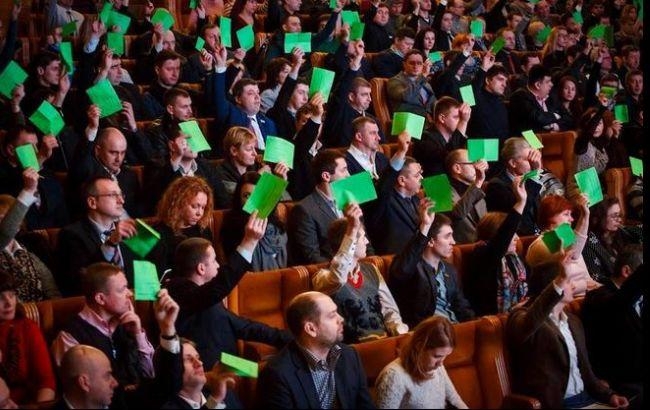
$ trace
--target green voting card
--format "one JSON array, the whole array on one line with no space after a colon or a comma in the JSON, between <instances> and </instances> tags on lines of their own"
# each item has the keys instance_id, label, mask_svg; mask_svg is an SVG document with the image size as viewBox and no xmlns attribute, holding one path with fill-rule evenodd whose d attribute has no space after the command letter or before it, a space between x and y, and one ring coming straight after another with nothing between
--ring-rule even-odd
<instances>
[{"instance_id":1,"label":"green voting card","mask_svg":"<svg viewBox=\"0 0 650 410\"><path fill-rule=\"evenodd\" d=\"M605 25L599 24L589 30L587 37L597 39L604 39L606 32Z\"/></svg>"},{"instance_id":2,"label":"green voting card","mask_svg":"<svg viewBox=\"0 0 650 410\"><path fill-rule=\"evenodd\" d=\"M629 158L631 169L632 174L638 176L643 177L643 162L641 159L634 157L630 156Z\"/></svg>"},{"instance_id":3,"label":"green voting card","mask_svg":"<svg viewBox=\"0 0 650 410\"><path fill-rule=\"evenodd\" d=\"M262 174L249 198L244 205L243 210L248 213L252 213L257 209L259 218L267 218L272 212L286 189L288 182L282 178L267 172Z\"/></svg>"},{"instance_id":4,"label":"green voting card","mask_svg":"<svg viewBox=\"0 0 650 410\"><path fill-rule=\"evenodd\" d=\"M70 74L74 73L74 65L72 51L72 46L71 42L62 42L59 49L63 62L66 67L66 72Z\"/></svg>"},{"instance_id":5,"label":"green voting card","mask_svg":"<svg viewBox=\"0 0 650 410\"><path fill-rule=\"evenodd\" d=\"M489 162L492 161L498 161L499 157L499 139L467 139L468 161L470 162L474 162L482 159Z\"/></svg>"},{"instance_id":6,"label":"green voting card","mask_svg":"<svg viewBox=\"0 0 650 410\"><path fill-rule=\"evenodd\" d=\"M140 219L136 219L137 227L137 234L129 238L124 239L123 243L142 259L150 252L160 239L160 234L150 226Z\"/></svg>"},{"instance_id":7,"label":"green voting card","mask_svg":"<svg viewBox=\"0 0 650 410\"><path fill-rule=\"evenodd\" d=\"M309 92L309 98L311 98L315 93L320 92L325 102L327 102L331 91L334 80L335 73L332 71L320 68L321 67L314 67L312 71L312 75L310 83Z\"/></svg>"},{"instance_id":8,"label":"green voting card","mask_svg":"<svg viewBox=\"0 0 650 410\"><path fill-rule=\"evenodd\" d=\"M63 37L67 37L75 34L77 30L77 26L75 21L72 21L68 23L62 26L61 25L62 32L63 33L61 33Z\"/></svg>"},{"instance_id":9,"label":"green voting card","mask_svg":"<svg viewBox=\"0 0 650 410\"><path fill-rule=\"evenodd\" d=\"M286 33L284 43L284 53L291 53L294 47L299 48L304 52L307 53L311 52L311 44L312 34L309 32L303 32L299 33Z\"/></svg>"},{"instance_id":10,"label":"green voting card","mask_svg":"<svg viewBox=\"0 0 650 410\"><path fill-rule=\"evenodd\" d=\"M156 8L151 18L152 25L160 23L165 30L169 30L173 26L175 21L174 18L168 10L164 8Z\"/></svg>"},{"instance_id":11,"label":"green voting card","mask_svg":"<svg viewBox=\"0 0 650 410\"><path fill-rule=\"evenodd\" d=\"M161 286L159 280L156 266L151 262L143 260L133 260L134 284L134 299L137 301L156 301L158 292L160 291Z\"/></svg>"},{"instance_id":12,"label":"green voting card","mask_svg":"<svg viewBox=\"0 0 650 410\"><path fill-rule=\"evenodd\" d=\"M52 104L45 99L38 108L28 119L45 135L52 135L57 136L65 126L65 123L60 113Z\"/></svg>"},{"instance_id":13,"label":"green voting card","mask_svg":"<svg viewBox=\"0 0 650 410\"><path fill-rule=\"evenodd\" d=\"M361 22L360 17L358 12L349 10L342 10L341 13L342 24L347 24L351 26L355 23L360 22Z\"/></svg>"},{"instance_id":14,"label":"green voting card","mask_svg":"<svg viewBox=\"0 0 650 410\"><path fill-rule=\"evenodd\" d=\"M254 33L252 25L247 25L236 31L236 35L239 43L239 47L247 51L254 47Z\"/></svg>"},{"instance_id":15,"label":"green voting card","mask_svg":"<svg viewBox=\"0 0 650 410\"><path fill-rule=\"evenodd\" d=\"M604 86L600 88L600 93L604 94L608 99L613 99L617 92L617 88L608 86Z\"/></svg>"},{"instance_id":16,"label":"green voting card","mask_svg":"<svg viewBox=\"0 0 650 410\"><path fill-rule=\"evenodd\" d=\"M620 105L615 105L614 109L615 119L620 122L624 124L629 122L629 118L628 107L626 104L618 104Z\"/></svg>"},{"instance_id":17,"label":"green voting card","mask_svg":"<svg viewBox=\"0 0 650 410\"><path fill-rule=\"evenodd\" d=\"M603 196L602 187L595 167L591 167L575 174L575 179L581 192L587 195L589 206L593 206L603 200Z\"/></svg>"},{"instance_id":18,"label":"green voting card","mask_svg":"<svg viewBox=\"0 0 650 410\"><path fill-rule=\"evenodd\" d=\"M532 130L522 131L522 135L532 148L536 149L540 149L543 148L543 144Z\"/></svg>"},{"instance_id":19,"label":"green voting card","mask_svg":"<svg viewBox=\"0 0 650 410\"><path fill-rule=\"evenodd\" d=\"M551 26L546 26L536 34L536 41L537 41L541 43L545 43L549 36L552 30Z\"/></svg>"},{"instance_id":20,"label":"green voting card","mask_svg":"<svg viewBox=\"0 0 650 410\"><path fill-rule=\"evenodd\" d=\"M353 202L358 204L362 204L373 200L377 198L377 194L370 173L366 171L341 179L331 182L330 186L338 209L343 210L347 204Z\"/></svg>"},{"instance_id":21,"label":"green voting card","mask_svg":"<svg viewBox=\"0 0 650 410\"><path fill-rule=\"evenodd\" d=\"M117 26L120 29L116 31L117 33L126 34L131 23L131 17L125 15L113 10L109 13L108 20L107 29L111 32L112 28Z\"/></svg>"},{"instance_id":22,"label":"green voting card","mask_svg":"<svg viewBox=\"0 0 650 410\"><path fill-rule=\"evenodd\" d=\"M38 160L36 150L33 144L29 143L16 147L15 150L16 155L18 158L19 162L24 169L28 168L32 168L37 171L41 170L40 164Z\"/></svg>"},{"instance_id":23,"label":"green voting card","mask_svg":"<svg viewBox=\"0 0 650 410\"><path fill-rule=\"evenodd\" d=\"M397 135L406 130L412 139L421 139L422 134L425 122L425 117L420 116L409 112L396 112L393 117L392 124L391 135Z\"/></svg>"},{"instance_id":24,"label":"green voting card","mask_svg":"<svg viewBox=\"0 0 650 410\"><path fill-rule=\"evenodd\" d=\"M521 179L520 184L524 184L526 180L530 179L537 180L537 177L538 179L540 173L539 169L534 169L524 174Z\"/></svg>"},{"instance_id":25,"label":"green voting card","mask_svg":"<svg viewBox=\"0 0 650 410\"><path fill-rule=\"evenodd\" d=\"M482 22L478 20L472 20L470 24L470 30L471 34L473 34L476 39L479 39L483 37L484 31L484 26Z\"/></svg>"},{"instance_id":26,"label":"green voting card","mask_svg":"<svg viewBox=\"0 0 650 410\"><path fill-rule=\"evenodd\" d=\"M99 14L99 18L104 24L107 28L110 18L110 14L113 8L112 4L109 1L105 2L102 9Z\"/></svg>"},{"instance_id":27,"label":"green voting card","mask_svg":"<svg viewBox=\"0 0 650 410\"><path fill-rule=\"evenodd\" d=\"M542 237L542 240L548 249L552 254L560 251L560 248L566 249L575 243L575 234L570 224L568 223L564 223L550 231L545 232Z\"/></svg>"},{"instance_id":28,"label":"green voting card","mask_svg":"<svg viewBox=\"0 0 650 410\"><path fill-rule=\"evenodd\" d=\"M496 38L492 44L491 47L492 52L496 55L498 53L502 50L505 45L505 39L501 36L497 38Z\"/></svg>"},{"instance_id":29,"label":"green voting card","mask_svg":"<svg viewBox=\"0 0 650 410\"><path fill-rule=\"evenodd\" d=\"M92 103L98 107L101 111L100 118L106 117L116 113L122 110L122 104L112 85L108 79L103 79L95 84L95 85L87 89L87 93Z\"/></svg>"},{"instance_id":30,"label":"green voting card","mask_svg":"<svg viewBox=\"0 0 650 410\"><path fill-rule=\"evenodd\" d=\"M196 50L200 52L203 50L205 44L205 40L202 37L198 36L196 40L195 47Z\"/></svg>"},{"instance_id":31,"label":"green voting card","mask_svg":"<svg viewBox=\"0 0 650 410\"><path fill-rule=\"evenodd\" d=\"M572 13L572 17L576 24L583 24L584 20L581 12L577 10Z\"/></svg>"},{"instance_id":32,"label":"green voting card","mask_svg":"<svg viewBox=\"0 0 650 410\"><path fill-rule=\"evenodd\" d=\"M112 50L115 55L119 55L121 56L125 54L124 37L123 33L118 33L109 32L107 35L107 47Z\"/></svg>"},{"instance_id":33,"label":"green voting card","mask_svg":"<svg viewBox=\"0 0 650 410\"><path fill-rule=\"evenodd\" d=\"M467 103L469 106L473 106L476 104L475 101L472 85L468 85L464 86L459 89L463 102Z\"/></svg>"},{"instance_id":34,"label":"green voting card","mask_svg":"<svg viewBox=\"0 0 650 410\"><path fill-rule=\"evenodd\" d=\"M182 132L188 136L187 143L189 147L193 152L197 153L203 151L207 151L211 150L211 147L207 141L201 129L196 120L180 122L179 126Z\"/></svg>"},{"instance_id":35,"label":"green voting card","mask_svg":"<svg viewBox=\"0 0 650 410\"><path fill-rule=\"evenodd\" d=\"M229 354L225 352L221 352L220 363L234 370L234 373L243 377L258 378L258 371L259 367L257 362L252 361L248 360Z\"/></svg>"},{"instance_id":36,"label":"green voting card","mask_svg":"<svg viewBox=\"0 0 650 410\"><path fill-rule=\"evenodd\" d=\"M436 51L429 54L429 58L433 64L434 63L435 63L442 60L443 58L443 56L441 52L440 51Z\"/></svg>"},{"instance_id":37,"label":"green voting card","mask_svg":"<svg viewBox=\"0 0 650 410\"><path fill-rule=\"evenodd\" d=\"M265 162L276 163L282 162L291 169L293 169L294 153L295 145L286 139L274 136L267 136L263 159Z\"/></svg>"},{"instance_id":38,"label":"green voting card","mask_svg":"<svg viewBox=\"0 0 650 410\"><path fill-rule=\"evenodd\" d=\"M28 76L24 69L17 63L12 59L7 65L4 70L0 75L0 93L11 100L13 90L19 85L24 83Z\"/></svg>"},{"instance_id":39,"label":"green voting card","mask_svg":"<svg viewBox=\"0 0 650 410\"><path fill-rule=\"evenodd\" d=\"M448 176L444 174L432 176L422 179L422 186L427 197L431 199L434 202L433 211L438 212L446 212L453 209L452 190Z\"/></svg>"},{"instance_id":40,"label":"green voting card","mask_svg":"<svg viewBox=\"0 0 650 410\"><path fill-rule=\"evenodd\" d=\"M362 40L364 32L365 28L365 24L360 22L356 22L351 25L350 30L350 41Z\"/></svg>"},{"instance_id":41,"label":"green voting card","mask_svg":"<svg viewBox=\"0 0 650 410\"><path fill-rule=\"evenodd\" d=\"M191 9L196 9L198 7L199 1L200 0L190 0L189 7Z\"/></svg>"},{"instance_id":42,"label":"green voting card","mask_svg":"<svg viewBox=\"0 0 650 410\"><path fill-rule=\"evenodd\" d=\"M231 19L222 15L219 19L219 24L221 40L221 44L225 47L230 48L232 47L232 38L231 33L232 35L231 29L232 31Z\"/></svg>"}]
</instances>

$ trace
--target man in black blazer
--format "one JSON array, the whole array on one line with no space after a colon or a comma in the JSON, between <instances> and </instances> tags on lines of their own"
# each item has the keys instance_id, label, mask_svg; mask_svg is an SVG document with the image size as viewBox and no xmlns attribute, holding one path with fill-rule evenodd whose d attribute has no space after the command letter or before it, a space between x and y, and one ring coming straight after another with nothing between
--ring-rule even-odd
<instances>
[{"instance_id":1,"label":"man in black blazer","mask_svg":"<svg viewBox=\"0 0 650 410\"><path fill-rule=\"evenodd\" d=\"M296 339L271 359L260 374L257 393L257 408L281 408L326 409L337 407L344 408L375 408L368 390L365 372L358 354L354 349L341 343L343 339L343 319L337 312L337 307L330 297L319 292L305 292L295 297L288 306L286 316L287 325Z\"/></svg>"},{"instance_id":2,"label":"man in black blazer","mask_svg":"<svg viewBox=\"0 0 650 410\"><path fill-rule=\"evenodd\" d=\"M643 408L643 378L644 374L643 361L639 359L644 356L643 333L643 294L647 292L647 281L643 267L643 245L628 245L618 256L614 273L602 286L587 293L582 308L582 317L590 360L596 374L609 382L613 388L631 399L636 396L638 397L630 402L636 408Z\"/></svg>"},{"instance_id":3,"label":"man in black blazer","mask_svg":"<svg viewBox=\"0 0 650 410\"><path fill-rule=\"evenodd\" d=\"M59 262L57 280L61 293L66 297L80 295L82 291L80 278L82 269L95 262L110 262L122 267L129 283L133 284L133 263L134 255L130 249L121 243L124 238L135 235L137 231L135 220L119 220L124 214L124 193L116 182L110 178L100 176L92 179L87 183L84 193L87 212L82 219L61 229L58 238L58 246L56 254Z\"/></svg>"},{"instance_id":4,"label":"man in black blazer","mask_svg":"<svg viewBox=\"0 0 650 410\"><path fill-rule=\"evenodd\" d=\"M521 176L532 170L541 170L541 152L530 147L529 143L522 137L512 137L505 141L500 152L500 160L505 168L490 180L487 186L485 199L488 211L509 212L516 201L512 188L512 181L514 177ZM517 232L520 236L535 235L539 234L540 230L536 223L542 185L538 177L526 179L527 200Z\"/></svg>"},{"instance_id":5,"label":"man in black blazer","mask_svg":"<svg viewBox=\"0 0 650 410\"><path fill-rule=\"evenodd\" d=\"M427 198L421 202L419 209L420 222L418 229L401 252L395 256L391 264L388 285L395 298L404 321L411 329L428 317L435 314L447 317L453 324L473 319L475 315L459 284L455 267L444 260L452 256L454 241L450 219L443 215L429 212L432 202Z\"/></svg>"},{"instance_id":6,"label":"man in black blazer","mask_svg":"<svg viewBox=\"0 0 650 410\"><path fill-rule=\"evenodd\" d=\"M519 133L526 130L541 131L559 131L558 121L561 116L554 109L548 98L553 85L550 71L542 65L537 65L532 67L528 73L528 81L527 86L519 89L512 93L509 104L509 111L510 129L511 133Z\"/></svg>"},{"instance_id":7,"label":"man in black blazer","mask_svg":"<svg viewBox=\"0 0 650 410\"><path fill-rule=\"evenodd\" d=\"M387 4L383 3L379 3L376 9L376 12L372 20L366 22L363 38L367 52L381 52L389 48L393 41L393 35L388 31L387 26L389 19L389 8Z\"/></svg>"},{"instance_id":8,"label":"man in black blazer","mask_svg":"<svg viewBox=\"0 0 650 410\"><path fill-rule=\"evenodd\" d=\"M389 160L381 151L379 129L377 122L373 119L369 117L358 117L352 123L353 135L353 139L345 155L345 160L347 164L350 176L365 171L369 171L374 180L378 180L380 175L386 168L389 164Z\"/></svg>"},{"instance_id":9,"label":"man in black blazer","mask_svg":"<svg viewBox=\"0 0 650 410\"><path fill-rule=\"evenodd\" d=\"M403 67L403 61L404 55L413 47L415 36L415 32L410 28L406 27L398 30L393 40L393 43L389 49L382 52L375 56L373 60L373 67L376 77L390 78L393 77L401 72Z\"/></svg>"}]
</instances>

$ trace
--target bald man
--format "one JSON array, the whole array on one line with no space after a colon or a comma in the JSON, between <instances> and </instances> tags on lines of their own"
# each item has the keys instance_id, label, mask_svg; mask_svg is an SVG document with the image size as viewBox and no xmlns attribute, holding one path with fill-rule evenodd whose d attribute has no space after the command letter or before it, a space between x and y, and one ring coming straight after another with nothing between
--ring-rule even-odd
<instances>
[{"instance_id":1,"label":"bald man","mask_svg":"<svg viewBox=\"0 0 650 410\"><path fill-rule=\"evenodd\" d=\"M86 133L86 141L80 141L77 147L68 176L70 197L68 203L72 208L71 213L78 217L83 209L83 204L80 200L83 185L91 179L98 176L110 178L116 181L125 196L124 208L126 213L123 217L138 217L152 214L149 209L145 209L140 193L141 189L136 174L129 166L124 164L124 160L127 149L127 142L125 137L119 129L110 127L99 129L99 119L100 111L98 107L91 105L88 111L89 123Z\"/></svg>"},{"instance_id":2,"label":"bald man","mask_svg":"<svg viewBox=\"0 0 650 410\"><path fill-rule=\"evenodd\" d=\"M333 408L334 403L343 408L374 408L367 386L366 377L361 361L355 350L341 343L343 339L343 318L337 313L337 306L330 297L322 293L313 291L300 294L291 301L286 311L286 322L295 339L270 360L260 374L257 393L258 408ZM320 381L317 389L313 381Z\"/></svg>"},{"instance_id":3,"label":"bald man","mask_svg":"<svg viewBox=\"0 0 650 410\"><path fill-rule=\"evenodd\" d=\"M114 389L118 386L118 382L113 376L110 362L107 356L99 349L86 345L78 345L69 349L64 355L61 363L60 376L63 393L58 408L77 409L104 409L111 405Z\"/></svg>"}]
</instances>

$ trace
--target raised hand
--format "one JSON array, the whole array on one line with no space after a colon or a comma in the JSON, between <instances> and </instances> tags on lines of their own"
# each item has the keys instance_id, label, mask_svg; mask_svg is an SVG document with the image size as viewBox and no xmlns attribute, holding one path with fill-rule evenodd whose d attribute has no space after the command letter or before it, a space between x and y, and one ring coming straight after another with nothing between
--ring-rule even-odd
<instances>
[{"instance_id":1,"label":"raised hand","mask_svg":"<svg viewBox=\"0 0 650 410\"><path fill-rule=\"evenodd\" d=\"M154 315L158 323L162 335L167 336L172 336L176 334L175 323L180 309L178 304L172 298L168 293L168 289L162 289L158 292L157 299L153 305Z\"/></svg>"},{"instance_id":2,"label":"raised hand","mask_svg":"<svg viewBox=\"0 0 650 410\"><path fill-rule=\"evenodd\" d=\"M221 68L225 68L227 64L227 52L226 48L222 45L218 45L215 49L213 56L215 60L216 64L217 67Z\"/></svg>"},{"instance_id":3,"label":"raised hand","mask_svg":"<svg viewBox=\"0 0 650 410\"><path fill-rule=\"evenodd\" d=\"M481 188L486 176L486 172L489 167L487 161L483 160L479 160L472 164L475 169L476 174L474 183L476 187Z\"/></svg>"},{"instance_id":4,"label":"raised hand","mask_svg":"<svg viewBox=\"0 0 650 410\"><path fill-rule=\"evenodd\" d=\"M88 123L88 127L92 129L97 130L99 127L99 120L101 112L100 108L93 104L91 105L90 105L87 111Z\"/></svg>"},{"instance_id":5,"label":"raised hand","mask_svg":"<svg viewBox=\"0 0 650 410\"><path fill-rule=\"evenodd\" d=\"M207 71L211 71L212 69L214 60L212 54L211 54L205 49L204 48L201 52L199 57L204 69Z\"/></svg>"},{"instance_id":6,"label":"raised hand","mask_svg":"<svg viewBox=\"0 0 650 410\"><path fill-rule=\"evenodd\" d=\"M181 161L185 153L188 148L187 141L184 134L182 134L174 139L168 141L168 145L170 153L170 161L173 167L177 168Z\"/></svg>"},{"instance_id":7,"label":"raised hand","mask_svg":"<svg viewBox=\"0 0 650 410\"><path fill-rule=\"evenodd\" d=\"M251 215L245 227L244 238L242 239L241 246L251 251L252 252L261 238L264 236L266 229L268 221L266 218L258 218L258 212L254 211Z\"/></svg>"},{"instance_id":8,"label":"raised hand","mask_svg":"<svg viewBox=\"0 0 650 410\"><path fill-rule=\"evenodd\" d=\"M115 229L112 230L110 235L108 239L111 244L119 244L123 239L131 237L137 235L137 229L136 222L132 219L128 219L126 220L120 220L115 223Z\"/></svg>"},{"instance_id":9,"label":"raised hand","mask_svg":"<svg viewBox=\"0 0 650 410\"><path fill-rule=\"evenodd\" d=\"M363 215L361 207L357 204L351 201L345 208L343 212L345 217L348 221L347 230L349 234L354 234L358 231L361 226L361 219Z\"/></svg>"},{"instance_id":10,"label":"raised hand","mask_svg":"<svg viewBox=\"0 0 650 410\"><path fill-rule=\"evenodd\" d=\"M37 157L41 166L46 160L50 158L53 152L54 148L59 147L58 141L55 136L51 135L45 135L42 139L39 145L39 149Z\"/></svg>"},{"instance_id":11,"label":"raised hand","mask_svg":"<svg viewBox=\"0 0 650 410\"><path fill-rule=\"evenodd\" d=\"M40 177L37 171L30 167L23 170L22 174L23 180L23 190L33 195L36 193L38 185L38 181Z\"/></svg>"},{"instance_id":12,"label":"raised hand","mask_svg":"<svg viewBox=\"0 0 650 410\"><path fill-rule=\"evenodd\" d=\"M429 229L433 223L435 219L435 212L432 210L435 204L430 198L426 197L422 199L421 198L418 209L418 213L420 218L420 232L427 237Z\"/></svg>"},{"instance_id":13,"label":"raised hand","mask_svg":"<svg viewBox=\"0 0 650 410\"><path fill-rule=\"evenodd\" d=\"M126 118L130 128L133 132L137 131L137 125L134 114L132 105L130 102L124 101L122 103L122 113L125 117Z\"/></svg>"},{"instance_id":14,"label":"raised hand","mask_svg":"<svg viewBox=\"0 0 650 410\"><path fill-rule=\"evenodd\" d=\"M20 104L25 95L25 93L24 84L20 84L15 87L12 92L11 104L12 106L13 112L19 112L20 110Z\"/></svg>"},{"instance_id":15,"label":"raised hand","mask_svg":"<svg viewBox=\"0 0 650 410\"><path fill-rule=\"evenodd\" d=\"M402 131L398 136L398 151L399 153L403 153L405 155L409 148L412 142L411 137L411 135L406 131Z\"/></svg>"},{"instance_id":16,"label":"raised hand","mask_svg":"<svg viewBox=\"0 0 650 410\"><path fill-rule=\"evenodd\" d=\"M237 377L232 371L224 370L218 361L210 372L206 372L206 376L207 380L206 384L211 395L216 401L220 403L224 401L227 393L227 390L235 388Z\"/></svg>"},{"instance_id":17,"label":"raised hand","mask_svg":"<svg viewBox=\"0 0 650 410\"><path fill-rule=\"evenodd\" d=\"M536 149L530 149L528 156L528 160L531 168L531 170L541 169L542 165L541 159L542 155L540 151Z\"/></svg>"},{"instance_id":18,"label":"raised hand","mask_svg":"<svg viewBox=\"0 0 650 410\"><path fill-rule=\"evenodd\" d=\"M275 165L275 166L273 170L273 174L282 178L286 181L287 179L288 181L288 173L289 169L287 165L281 162L280 162Z\"/></svg>"}]
</instances>

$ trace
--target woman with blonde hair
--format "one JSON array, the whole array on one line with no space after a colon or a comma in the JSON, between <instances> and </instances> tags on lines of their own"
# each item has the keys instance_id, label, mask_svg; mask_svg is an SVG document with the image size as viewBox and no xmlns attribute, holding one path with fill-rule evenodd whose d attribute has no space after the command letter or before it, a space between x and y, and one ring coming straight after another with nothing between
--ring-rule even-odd
<instances>
[{"instance_id":1,"label":"woman with blonde hair","mask_svg":"<svg viewBox=\"0 0 650 410\"><path fill-rule=\"evenodd\" d=\"M200 237L212 241L212 234L211 227L212 223L213 195L211 187L203 178L194 176L186 176L174 180L167 188L157 206L157 222L153 227L160 235L160 240L147 258L156 263L159 275L172 266L174 253L177 245L184 240L191 237Z\"/></svg>"},{"instance_id":2,"label":"woman with blonde hair","mask_svg":"<svg viewBox=\"0 0 650 410\"><path fill-rule=\"evenodd\" d=\"M551 69L564 66L566 61L566 49L568 45L568 29L564 26L555 26L552 30L541 52L542 60L542 64L547 68Z\"/></svg>"},{"instance_id":3,"label":"woman with blonde hair","mask_svg":"<svg viewBox=\"0 0 650 410\"><path fill-rule=\"evenodd\" d=\"M455 334L451 322L445 317L434 315L420 322L415 328L412 335L401 351L400 356L387 365L381 372L376 382L377 402L378 408L444 408L448 405L461 409L468 408L457 392L443 365L444 359L453 352L455 345Z\"/></svg>"}]
</instances>

